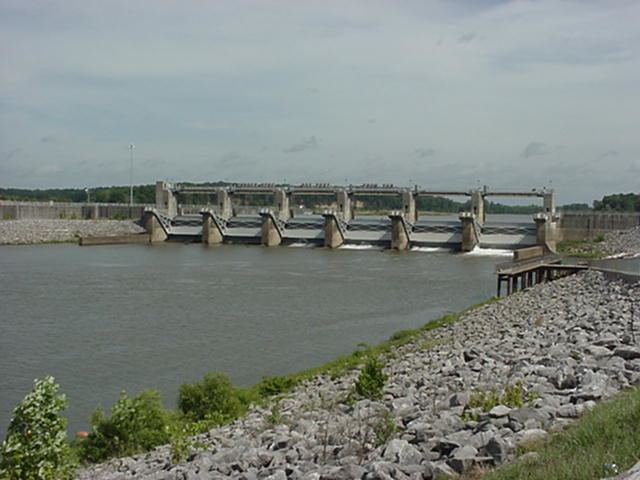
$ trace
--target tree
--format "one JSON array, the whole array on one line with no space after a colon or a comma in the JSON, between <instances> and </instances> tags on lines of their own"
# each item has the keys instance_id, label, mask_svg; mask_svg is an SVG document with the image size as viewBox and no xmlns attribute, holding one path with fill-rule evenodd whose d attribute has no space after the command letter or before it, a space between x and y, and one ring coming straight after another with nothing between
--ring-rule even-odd
<instances>
[{"instance_id":1,"label":"tree","mask_svg":"<svg viewBox=\"0 0 640 480\"><path fill-rule=\"evenodd\" d=\"M35 380L34 388L14 410L12 419L9 426L6 439L0 447L0 478L7 478L13 480L49 480L68 479L73 477L75 469L66 435L66 419L59 415L66 407L66 396L58 393L59 386L50 375L43 379Z\"/></svg>"}]
</instances>

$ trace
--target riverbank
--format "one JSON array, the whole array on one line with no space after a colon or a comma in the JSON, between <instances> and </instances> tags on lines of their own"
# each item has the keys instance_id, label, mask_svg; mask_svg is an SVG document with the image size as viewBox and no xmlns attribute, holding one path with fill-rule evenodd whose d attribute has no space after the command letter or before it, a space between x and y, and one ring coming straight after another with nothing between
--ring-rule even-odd
<instances>
[{"instance_id":1,"label":"riverbank","mask_svg":"<svg viewBox=\"0 0 640 480\"><path fill-rule=\"evenodd\" d=\"M56 243L77 242L79 237L94 236L116 236L141 233L145 230L131 220L72 220L58 219L54 220L44 219L23 219L21 220L0 220L0 245L22 245L48 243Z\"/></svg>"},{"instance_id":2,"label":"riverbank","mask_svg":"<svg viewBox=\"0 0 640 480\"><path fill-rule=\"evenodd\" d=\"M591 241L567 241L559 243L559 251L564 254L568 255L588 258L629 257L640 255L640 227L628 230L613 231L606 234Z\"/></svg>"},{"instance_id":3,"label":"riverbank","mask_svg":"<svg viewBox=\"0 0 640 480\"><path fill-rule=\"evenodd\" d=\"M606 281L600 273L589 272L538 286L463 314L457 322L417 334L408 342L383 357L388 378L381 401L353 400L353 387L358 374L356 370L334 379L327 375L309 379L271 408L254 408L240 420L197 437L201 447L184 462L173 466L169 446L160 447L152 452L91 467L79 473L80 479L151 478L175 478L186 474L190 478L434 478L438 475L450 475L500 463L514 457L519 447L545 439L547 431L560 428L594 406L599 400L640 382L640 351L637 346L632 315L633 300L640 294L640 286Z\"/></svg>"}]
</instances>

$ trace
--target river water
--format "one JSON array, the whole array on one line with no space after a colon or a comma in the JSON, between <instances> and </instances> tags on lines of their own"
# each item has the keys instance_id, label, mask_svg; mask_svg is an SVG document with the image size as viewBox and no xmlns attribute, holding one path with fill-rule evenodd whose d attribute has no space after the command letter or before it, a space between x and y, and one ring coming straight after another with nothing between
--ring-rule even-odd
<instances>
[{"instance_id":1,"label":"river water","mask_svg":"<svg viewBox=\"0 0 640 480\"><path fill-rule=\"evenodd\" d=\"M408 252L314 249L287 247L269 249L252 246L229 246L213 247L165 243L161 245L130 245L81 248L73 245L0 246L0 437L4 436L13 408L32 387L33 378L54 375L69 399L67 414L70 432L88 428L88 417L99 404L108 410L123 389L132 395L146 388L159 388L167 405L174 406L179 384L197 380L207 371L223 371L238 385L250 385L266 375L284 374L320 364L355 350L360 342L378 343L400 329L419 326L448 312L460 310L495 294L494 264L509 259L503 256L441 252Z\"/></svg>"}]
</instances>

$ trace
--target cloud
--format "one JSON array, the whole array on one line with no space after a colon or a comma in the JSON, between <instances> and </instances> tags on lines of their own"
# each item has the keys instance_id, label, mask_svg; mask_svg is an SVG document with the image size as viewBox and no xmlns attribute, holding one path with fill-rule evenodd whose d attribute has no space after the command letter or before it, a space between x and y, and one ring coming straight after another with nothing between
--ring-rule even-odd
<instances>
[{"instance_id":1,"label":"cloud","mask_svg":"<svg viewBox=\"0 0 640 480\"><path fill-rule=\"evenodd\" d=\"M599 155L598 154L597 161L601 161L611 157L616 157L618 156L618 152L614 150L608 150Z\"/></svg>"},{"instance_id":2,"label":"cloud","mask_svg":"<svg viewBox=\"0 0 640 480\"><path fill-rule=\"evenodd\" d=\"M128 142L136 142L135 164L154 158L151 167L135 170L142 183L164 178L202 182L233 175L238 181L296 179L300 181L359 181L432 183L442 188L472 188L478 180L495 185L531 188L552 179L564 201L587 201L603 195L604 172L617 179L620 189L636 188L637 177L623 173L633 159L640 159L640 142L631 127L640 107L637 86L640 82L639 28L640 2L526 1L480 0L443 1L311 2L283 0L280 9L267 1L248 9L239 2L114 1L107 10L98 2L71 0L59 3L0 0L0 148L0 183L39 187L128 183ZM33 175L34 167L54 162L63 167L57 174ZM570 171L586 161L596 169L576 182ZM534 173L524 170L525 159L539 160ZM89 159L86 170L76 168L82 159ZM24 146L25 151L8 153L15 146ZM612 102L612 91L625 102ZM30 175L18 175L28 166Z\"/></svg>"},{"instance_id":3,"label":"cloud","mask_svg":"<svg viewBox=\"0 0 640 480\"><path fill-rule=\"evenodd\" d=\"M300 152L308 150L312 150L318 148L318 143L315 135L308 138L309 139L304 139L298 143L294 144L287 148L283 149L283 152L288 153L293 153Z\"/></svg>"},{"instance_id":4,"label":"cloud","mask_svg":"<svg viewBox=\"0 0 640 480\"><path fill-rule=\"evenodd\" d=\"M458 43L461 44L470 43L474 41L478 36L477 32L467 32L459 37L458 39Z\"/></svg>"},{"instance_id":5,"label":"cloud","mask_svg":"<svg viewBox=\"0 0 640 480\"><path fill-rule=\"evenodd\" d=\"M525 148L521 154L521 156L525 158L529 158L534 156L538 156L547 155L553 152L555 149L551 147L544 143L536 141L532 141Z\"/></svg>"},{"instance_id":6,"label":"cloud","mask_svg":"<svg viewBox=\"0 0 640 480\"><path fill-rule=\"evenodd\" d=\"M3 162L8 162L14 158L22 152L22 148L15 148L13 149L8 151L1 154L0 153L0 158L2 158Z\"/></svg>"},{"instance_id":7,"label":"cloud","mask_svg":"<svg viewBox=\"0 0 640 480\"><path fill-rule=\"evenodd\" d=\"M425 158L432 157L436 154L436 150L432 148L424 148L420 147L422 148L417 148L414 152L415 155L421 158Z\"/></svg>"},{"instance_id":8,"label":"cloud","mask_svg":"<svg viewBox=\"0 0 640 480\"><path fill-rule=\"evenodd\" d=\"M40 143L56 143L57 141L56 137L52 136L44 136L39 139Z\"/></svg>"}]
</instances>

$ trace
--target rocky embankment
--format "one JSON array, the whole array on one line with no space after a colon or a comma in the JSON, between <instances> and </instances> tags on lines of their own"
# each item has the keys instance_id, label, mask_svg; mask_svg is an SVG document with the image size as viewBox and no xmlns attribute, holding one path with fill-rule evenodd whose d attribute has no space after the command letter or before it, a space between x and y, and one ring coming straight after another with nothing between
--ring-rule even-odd
<instances>
[{"instance_id":1,"label":"rocky embankment","mask_svg":"<svg viewBox=\"0 0 640 480\"><path fill-rule=\"evenodd\" d=\"M141 233L143 229L132 221L108 220L73 220L23 219L21 220L6 220L0 221L0 244L10 245L67 242L77 241L77 237L94 236L114 236Z\"/></svg>"},{"instance_id":2,"label":"rocky embankment","mask_svg":"<svg viewBox=\"0 0 640 480\"><path fill-rule=\"evenodd\" d=\"M180 464L172 464L169 445L148 453L95 466L80 472L80 479L216 479L221 478L281 480L290 479L429 479L446 477L481 466L493 466L514 457L518 445L534 443L620 389L640 383L640 324L632 322L632 302L640 297L640 286L607 281L599 272L587 272L535 287L466 313L453 324L420 335L385 359L388 381L381 401L348 401L358 372L335 379L323 376L305 383L271 409L256 408L235 423L211 431L197 438L204 445Z\"/></svg>"},{"instance_id":3,"label":"rocky embankment","mask_svg":"<svg viewBox=\"0 0 640 480\"><path fill-rule=\"evenodd\" d=\"M605 235L605 240L596 244L598 251L608 255L633 254L640 254L640 227L636 227L635 229L611 232Z\"/></svg>"},{"instance_id":4,"label":"rocky embankment","mask_svg":"<svg viewBox=\"0 0 640 480\"><path fill-rule=\"evenodd\" d=\"M628 230L615 231L605 234L603 241L595 242L589 242L571 247L566 253L591 254L597 254L604 257L613 256L632 256L640 254L640 227Z\"/></svg>"}]
</instances>

